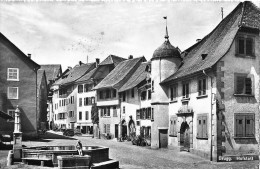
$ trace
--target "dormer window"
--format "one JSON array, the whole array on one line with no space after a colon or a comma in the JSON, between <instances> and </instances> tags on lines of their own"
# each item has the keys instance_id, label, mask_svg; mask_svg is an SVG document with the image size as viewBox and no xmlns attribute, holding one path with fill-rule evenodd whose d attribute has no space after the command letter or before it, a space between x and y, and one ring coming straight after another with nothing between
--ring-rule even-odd
<instances>
[{"instance_id":1,"label":"dormer window","mask_svg":"<svg viewBox=\"0 0 260 169\"><path fill-rule=\"evenodd\" d=\"M246 56L255 57L254 50L254 38L253 36L245 35L241 35L237 37L236 46L236 54L239 56L245 57Z\"/></svg>"}]
</instances>

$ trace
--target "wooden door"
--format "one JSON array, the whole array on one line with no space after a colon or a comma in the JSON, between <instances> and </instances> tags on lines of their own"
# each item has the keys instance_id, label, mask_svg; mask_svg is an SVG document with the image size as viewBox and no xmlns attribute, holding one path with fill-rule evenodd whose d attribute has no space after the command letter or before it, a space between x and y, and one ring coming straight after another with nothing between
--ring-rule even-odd
<instances>
[{"instance_id":1,"label":"wooden door","mask_svg":"<svg viewBox=\"0 0 260 169\"><path fill-rule=\"evenodd\" d=\"M184 150L189 151L190 147L190 139L189 128L186 128L184 134Z\"/></svg>"},{"instance_id":2,"label":"wooden door","mask_svg":"<svg viewBox=\"0 0 260 169\"><path fill-rule=\"evenodd\" d=\"M115 138L118 138L118 124L115 124Z\"/></svg>"},{"instance_id":3,"label":"wooden door","mask_svg":"<svg viewBox=\"0 0 260 169\"><path fill-rule=\"evenodd\" d=\"M168 130L164 129L160 129L162 130L159 130L159 148L167 148L168 144Z\"/></svg>"}]
</instances>

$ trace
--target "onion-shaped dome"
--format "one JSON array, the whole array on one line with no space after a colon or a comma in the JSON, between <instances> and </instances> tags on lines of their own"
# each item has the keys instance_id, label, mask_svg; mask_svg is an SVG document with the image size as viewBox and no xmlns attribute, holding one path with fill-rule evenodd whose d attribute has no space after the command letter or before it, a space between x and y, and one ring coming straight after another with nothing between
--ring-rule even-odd
<instances>
[{"instance_id":1,"label":"onion-shaped dome","mask_svg":"<svg viewBox=\"0 0 260 169\"><path fill-rule=\"evenodd\" d=\"M181 60L181 57L179 49L174 47L175 46L172 46L169 40L168 31L166 26L166 30L165 41L160 47L158 47L154 52L151 60L158 58L169 58L167 57L172 58L180 58Z\"/></svg>"},{"instance_id":2,"label":"onion-shaped dome","mask_svg":"<svg viewBox=\"0 0 260 169\"><path fill-rule=\"evenodd\" d=\"M168 57L173 58L180 58L181 60L181 56L178 48L175 48L175 47L171 45L170 41L167 39L162 45L155 50L153 54L152 59L159 58L164 58Z\"/></svg>"}]
</instances>

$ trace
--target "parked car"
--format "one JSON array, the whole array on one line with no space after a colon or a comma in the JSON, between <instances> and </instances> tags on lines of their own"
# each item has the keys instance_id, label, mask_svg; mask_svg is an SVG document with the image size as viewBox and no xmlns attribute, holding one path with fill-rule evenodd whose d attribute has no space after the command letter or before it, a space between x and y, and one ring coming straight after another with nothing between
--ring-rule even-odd
<instances>
[{"instance_id":1,"label":"parked car","mask_svg":"<svg viewBox=\"0 0 260 169\"><path fill-rule=\"evenodd\" d=\"M66 129L63 131L63 135L68 136L74 136L74 129Z\"/></svg>"}]
</instances>

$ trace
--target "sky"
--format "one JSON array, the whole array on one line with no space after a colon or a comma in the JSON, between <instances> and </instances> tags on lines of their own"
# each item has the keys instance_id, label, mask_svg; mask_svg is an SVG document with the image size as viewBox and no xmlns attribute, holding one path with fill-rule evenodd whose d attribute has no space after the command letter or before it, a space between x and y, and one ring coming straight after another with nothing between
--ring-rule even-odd
<instances>
[{"instance_id":1,"label":"sky","mask_svg":"<svg viewBox=\"0 0 260 169\"><path fill-rule=\"evenodd\" d=\"M154 52L164 41L166 20L162 18L167 15L167 20L169 39L172 45L180 48L181 52L196 43L196 39L201 39L213 30L221 20L221 7L223 7L224 17L226 16L238 5L239 1L217 1L213 2L205 1L158 1L149 2L101 2L103 1L91 2L87 1L79 2L66 1L60 2L46 2L36 1L28 2L0 2L0 32L3 34L21 50L26 54L30 53L34 61L39 64L61 64L64 71L69 66L73 67L81 61L85 63L95 62L95 58L100 58L101 61L111 54L126 58L130 55L134 57L145 56L146 60L150 60ZM255 4L259 7L260 2L256 0Z\"/></svg>"}]
</instances>

